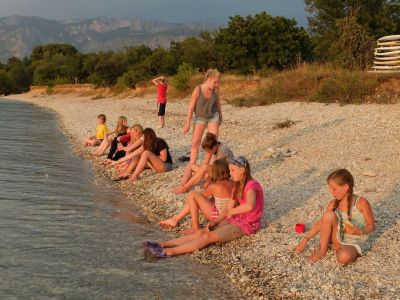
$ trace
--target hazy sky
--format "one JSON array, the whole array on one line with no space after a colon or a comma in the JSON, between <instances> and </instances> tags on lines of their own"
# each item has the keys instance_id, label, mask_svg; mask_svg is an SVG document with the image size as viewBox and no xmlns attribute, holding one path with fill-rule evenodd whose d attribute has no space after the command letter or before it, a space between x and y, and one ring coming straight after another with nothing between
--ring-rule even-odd
<instances>
[{"instance_id":1,"label":"hazy sky","mask_svg":"<svg viewBox=\"0 0 400 300\"><path fill-rule=\"evenodd\" d=\"M227 22L227 17L238 14L243 15L253 14L264 10L273 15L281 15L290 18L295 18L301 26L306 26L306 21L303 0L192 0L0 0L0 17L13 15L32 16L37 16L55 20L77 18L91 18L101 16L117 18L128 17L138 17L142 19L167 21L172 22L205 21L223 24Z\"/></svg>"}]
</instances>

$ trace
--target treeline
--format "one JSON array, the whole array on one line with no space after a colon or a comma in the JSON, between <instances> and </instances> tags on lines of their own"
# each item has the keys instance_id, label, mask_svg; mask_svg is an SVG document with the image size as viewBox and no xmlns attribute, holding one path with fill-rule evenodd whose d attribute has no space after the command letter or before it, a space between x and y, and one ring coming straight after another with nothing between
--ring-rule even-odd
<instances>
[{"instance_id":1,"label":"treeline","mask_svg":"<svg viewBox=\"0 0 400 300\"><path fill-rule=\"evenodd\" d=\"M188 86L184 83L193 72L204 71L208 68L217 68L224 72L268 74L271 69L278 70L290 68L304 61L332 62L348 69L362 69L368 67L371 62L374 40L383 35L400 33L400 3L396 0L345 0L341 1L323 0L305 0L306 8L309 14L309 32L298 26L295 20L282 17L273 17L264 12L251 16L244 17L238 16L230 17L227 26L213 33L205 32L198 37L192 37L179 42L171 42L170 47L153 49L144 45L124 48L120 51L112 51L86 54L80 53L74 46L63 44L51 44L35 47L30 56L23 59L10 58L5 65L0 65L0 94L18 93L28 90L31 84L44 85L75 83L90 83L103 86L133 87L138 83L160 74L176 76L174 82L178 90L184 90Z\"/></svg>"}]
</instances>

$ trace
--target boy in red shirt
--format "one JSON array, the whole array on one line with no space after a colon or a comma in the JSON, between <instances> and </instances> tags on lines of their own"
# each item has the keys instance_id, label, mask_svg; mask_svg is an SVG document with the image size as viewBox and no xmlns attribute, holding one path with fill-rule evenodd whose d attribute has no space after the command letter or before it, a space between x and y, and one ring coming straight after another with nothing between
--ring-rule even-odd
<instances>
[{"instance_id":1,"label":"boy in red shirt","mask_svg":"<svg viewBox=\"0 0 400 300\"><path fill-rule=\"evenodd\" d=\"M161 76L159 77L152 80L152 81L157 87L158 92L157 103L159 120L160 124L159 126L162 128L165 126L165 113L167 98L166 93L167 95L167 91L168 85L165 76Z\"/></svg>"}]
</instances>

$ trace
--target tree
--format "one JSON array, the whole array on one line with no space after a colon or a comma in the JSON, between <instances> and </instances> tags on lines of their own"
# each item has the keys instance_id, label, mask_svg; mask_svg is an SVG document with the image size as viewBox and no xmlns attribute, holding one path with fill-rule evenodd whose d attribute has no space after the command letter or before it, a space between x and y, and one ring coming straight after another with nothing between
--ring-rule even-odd
<instances>
[{"instance_id":1,"label":"tree","mask_svg":"<svg viewBox=\"0 0 400 300\"><path fill-rule=\"evenodd\" d=\"M352 17L347 17L336 21L337 25L339 37L332 45L329 52L335 57L334 61L338 63L339 65L348 69L366 69L372 62L373 54L373 41L362 25L358 24L356 18Z\"/></svg>"},{"instance_id":2,"label":"tree","mask_svg":"<svg viewBox=\"0 0 400 300\"><path fill-rule=\"evenodd\" d=\"M314 52L319 59L328 60L330 54L329 49L334 41L338 39L339 33L336 21L348 17L354 17L357 21L366 31L372 38L376 39L384 35L395 34L400 31L400 2L397 0L343 0L339 1L335 0L305 0L306 10L309 14L308 19L309 30L312 38Z\"/></svg>"},{"instance_id":3,"label":"tree","mask_svg":"<svg viewBox=\"0 0 400 300\"><path fill-rule=\"evenodd\" d=\"M294 63L299 54L302 58L307 59L310 55L310 42L307 34L303 28L298 28L295 20L290 20L283 17L273 17L262 11L262 13L244 18L240 16L231 17L227 27L219 30L216 35L215 42L219 58L219 66L222 69L234 69L243 72L253 72L264 67L281 69Z\"/></svg>"},{"instance_id":4,"label":"tree","mask_svg":"<svg viewBox=\"0 0 400 300\"><path fill-rule=\"evenodd\" d=\"M11 93L12 91L12 86L11 81L6 71L2 70L0 70L0 95L7 95Z\"/></svg>"}]
</instances>

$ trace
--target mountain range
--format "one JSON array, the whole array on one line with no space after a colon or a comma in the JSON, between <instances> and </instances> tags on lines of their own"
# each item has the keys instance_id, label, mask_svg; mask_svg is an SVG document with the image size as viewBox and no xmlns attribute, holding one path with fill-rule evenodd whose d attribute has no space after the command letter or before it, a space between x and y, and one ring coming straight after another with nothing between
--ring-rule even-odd
<instances>
[{"instance_id":1,"label":"mountain range","mask_svg":"<svg viewBox=\"0 0 400 300\"><path fill-rule=\"evenodd\" d=\"M73 45L80 51L84 53L111 50L117 50L127 46L145 44L153 48L159 46L168 47L171 41L178 41L191 36L196 36L205 31L215 31L220 26L210 23L171 23L155 21L142 20L137 18L117 19L102 17L91 19L87 19L56 21L37 17L14 16L0 18L0 61L4 61L13 56L21 58L25 56L29 56L33 48L38 45L53 43L65 43Z\"/></svg>"}]
</instances>

